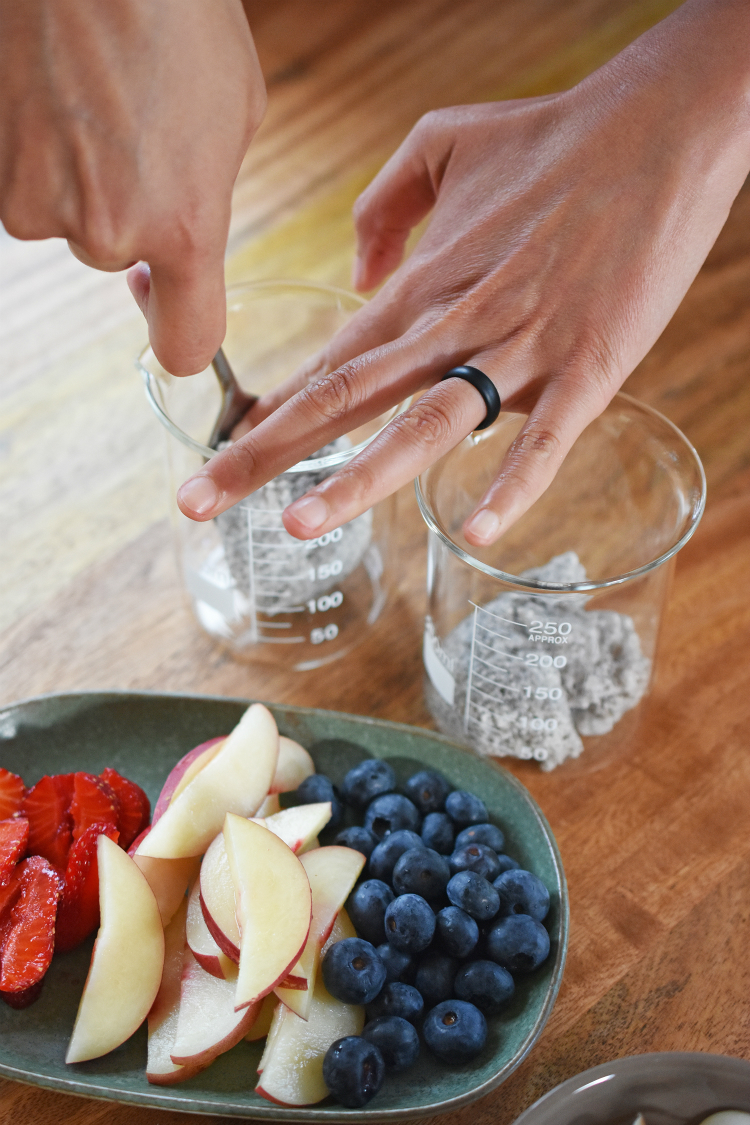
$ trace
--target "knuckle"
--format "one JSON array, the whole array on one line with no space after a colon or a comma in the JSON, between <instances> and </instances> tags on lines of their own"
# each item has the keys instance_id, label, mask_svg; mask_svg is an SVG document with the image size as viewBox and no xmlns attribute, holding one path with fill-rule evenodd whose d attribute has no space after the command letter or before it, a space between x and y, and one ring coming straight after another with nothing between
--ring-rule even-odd
<instances>
[{"instance_id":1,"label":"knuckle","mask_svg":"<svg viewBox=\"0 0 750 1125\"><path fill-rule=\"evenodd\" d=\"M547 462L560 457L562 452L562 444L559 437L552 429L540 424L530 424L519 434L512 444L511 451L514 458L525 458L530 456L540 461Z\"/></svg>"},{"instance_id":2,"label":"knuckle","mask_svg":"<svg viewBox=\"0 0 750 1125\"><path fill-rule=\"evenodd\" d=\"M262 465L254 446L252 439L248 440L240 439L217 456L212 463L215 465L213 476L217 476L217 470L225 470L221 475L231 476L232 481L240 479L255 479L261 470Z\"/></svg>"},{"instance_id":3,"label":"knuckle","mask_svg":"<svg viewBox=\"0 0 750 1125\"><path fill-rule=\"evenodd\" d=\"M307 409L316 417L335 422L345 419L359 406L361 396L352 365L348 364L334 370L302 390L299 395L301 406Z\"/></svg>"},{"instance_id":4,"label":"knuckle","mask_svg":"<svg viewBox=\"0 0 750 1125\"><path fill-rule=\"evenodd\" d=\"M400 432L400 436L411 444L420 445L441 445L453 437L455 432L455 422L448 405L439 396L428 400L420 399L415 406L397 419L391 424Z\"/></svg>"}]
</instances>

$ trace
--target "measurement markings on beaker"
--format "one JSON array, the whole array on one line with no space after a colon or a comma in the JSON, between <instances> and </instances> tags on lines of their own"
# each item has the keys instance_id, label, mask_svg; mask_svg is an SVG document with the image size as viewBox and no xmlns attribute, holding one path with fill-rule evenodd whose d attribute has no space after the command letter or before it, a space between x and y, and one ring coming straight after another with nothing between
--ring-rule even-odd
<instances>
[{"instance_id":1,"label":"measurement markings on beaker","mask_svg":"<svg viewBox=\"0 0 750 1125\"><path fill-rule=\"evenodd\" d=\"M519 670L512 672L510 667L502 667L506 661L515 661L532 670L561 669L567 664L567 658L560 654L555 656L537 651L518 655L498 646L498 642L518 643L512 637L492 626L499 621L526 631L529 642L540 641L556 644L567 643L573 628L570 623L539 620L533 619L529 625L502 617L471 601L474 608L471 643L464 712L464 730L468 731L470 722L480 723L490 703L501 704L501 692L510 692L524 700L555 703L563 699L562 687L521 684L516 686L503 682L497 674L511 675L518 680ZM539 733L554 731L558 725L558 718L535 715L515 715L521 730ZM539 756L546 753L542 747L533 752L529 746L529 755Z\"/></svg>"},{"instance_id":2,"label":"measurement markings on beaker","mask_svg":"<svg viewBox=\"0 0 750 1125\"><path fill-rule=\"evenodd\" d=\"M312 582L333 579L343 572L343 560L335 557L317 565L307 565L307 559L313 551L339 542L343 537L343 528L336 528L308 542L274 542L273 535L278 534L288 540L290 535L279 522L283 509L258 509L247 506L246 510L248 528L249 598L251 614L250 634L253 640L277 644L301 643L307 641L315 645L335 639L339 632L339 626L331 621L312 628L310 635L284 636L269 634L268 630L285 630L293 628L291 622L260 620L258 615L270 616L295 613L321 614L340 607L345 599L340 589L308 599L304 595L304 585ZM288 589L296 584L301 604L273 608ZM306 568L295 573L278 575L259 573L262 569L294 567L295 561L297 566Z\"/></svg>"}]
</instances>

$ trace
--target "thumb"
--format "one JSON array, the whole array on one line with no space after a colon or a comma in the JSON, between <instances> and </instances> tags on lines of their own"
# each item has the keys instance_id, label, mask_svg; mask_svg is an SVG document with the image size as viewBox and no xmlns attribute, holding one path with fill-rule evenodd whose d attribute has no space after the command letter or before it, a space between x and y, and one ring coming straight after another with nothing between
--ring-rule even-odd
<instances>
[{"instance_id":1,"label":"thumb","mask_svg":"<svg viewBox=\"0 0 750 1125\"><path fill-rule=\"evenodd\" d=\"M223 255L217 255L215 259L196 268L180 268L178 264L166 266L140 262L129 270L127 277L129 287L148 323L149 339L155 355L165 370L176 376L192 375L206 368L222 343L226 329L226 300Z\"/></svg>"},{"instance_id":2,"label":"thumb","mask_svg":"<svg viewBox=\"0 0 750 1125\"><path fill-rule=\"evenodd\" d=\"M428 161L426 150L427 131L417 126L356 201L353 211L357 240L357 255L353 271L353 285L357 290L365 291L376 286L400 263L409 233L434 206L437 196L437 185L429 168L434 156Z\"/></svg>"}]
</instances>

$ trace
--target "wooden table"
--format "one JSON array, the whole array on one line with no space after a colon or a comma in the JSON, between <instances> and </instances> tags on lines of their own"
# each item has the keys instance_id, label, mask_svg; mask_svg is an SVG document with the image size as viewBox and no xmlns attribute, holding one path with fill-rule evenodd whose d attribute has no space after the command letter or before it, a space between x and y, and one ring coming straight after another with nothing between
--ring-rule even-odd
<instances>
[{"instance_id":1,"label":"wooden table","mask_svg":"<svg viewBox=\"0 0 750 1125\"><path fill-rule=\"evenodd\" d=\"M545 810L559 841L570 884L572 923L569 960L558 1003L540 1042L525 1063L498 1091L454 1119L508 1125L536 1098L563 1079L589 1066L626 1054L658 1050L700 1050L750 1056L750 971L747 950L750 895L750 696L746 647L750 622L750 190L744 189L704 268L666 332L626 385L629 391L667 413L695 443L706 465L710 500L699 532L680 556L664 629L656 691L646 729L625 760L589 776L544 775L524 764L510 764ZM336 664L318 673L283 674L234 663L201 634L184 604L171 551L159 434L131 365L145 335L121 277L95 274L76 263L59 242L25 245L0 240L0 505L0 705L42 692L118 687L217 693L328 707L429 726L422 699L420 651L425 534L409 489L399 495L402 581L380 625L342 677ZM359 191L421 113L433 106L545 92L568 87L677 5L671 0L319 0L247 0L271 94L268 116L239 176L228 277L299 276L346 284L352 246L349 207ZM72 1098L3 1081L0 1085L1 1121L176 1125L175 1115Z\"/></svg>"}]
</instances>

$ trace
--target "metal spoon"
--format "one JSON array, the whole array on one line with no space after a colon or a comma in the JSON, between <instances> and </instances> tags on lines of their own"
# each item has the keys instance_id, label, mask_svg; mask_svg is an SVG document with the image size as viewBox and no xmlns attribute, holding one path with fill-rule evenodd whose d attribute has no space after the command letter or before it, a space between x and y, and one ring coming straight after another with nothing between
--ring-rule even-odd
<instances>
[{"instance_id":1,"label":"metal spoon","mask_svg":"<svg viewBox=\"0 0 750 1125\"><path fill-rule=\"evenodd\" d=\"M222 391L222 401L220 410L208 442L210 448L217 449L219 444L228 440L235 426L258 400L258 396L249 394L243 391L238 382L222 348L219 348L211 364L215 372Z\"/></svg>"}]
</instances>

